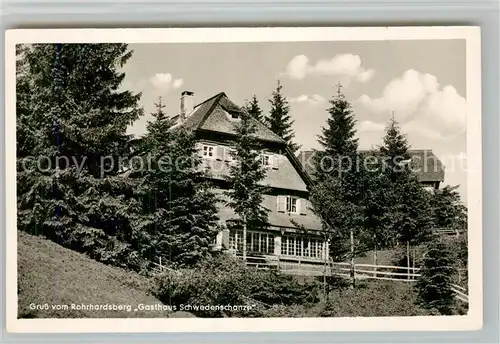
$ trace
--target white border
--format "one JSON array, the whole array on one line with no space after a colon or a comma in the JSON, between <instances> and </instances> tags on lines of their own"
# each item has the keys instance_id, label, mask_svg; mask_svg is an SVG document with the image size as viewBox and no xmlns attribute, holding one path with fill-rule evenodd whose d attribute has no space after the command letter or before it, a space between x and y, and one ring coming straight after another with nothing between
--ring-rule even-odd
<instances>
[{"instance_id":1,"label":"white border","mask_svg":"<svg viewBox=\"0 0 500 344\"><path fill-rule=\"evenodd\" d=\"M41 29L11 30L6 32L5 41L6 134L5 139L6 155L6 262L6 310L7 332L43 333L128 332L243 332L308 331L460 331L481 329L483 322L482 267L482 179L481 118L481 62L480 27L458 27L402 27L328 28L324 27L308 28L209 28L183 29ZM466 39L467 152L468 164L467 183L468 187L469 243L469 313L465 316L332 318L330 318L185 319L17 319L17 291L16 166L16 146L15 43L94 43L98 42L153 43L258 42L343 41L418 40L433 40L438 39Z\"/></svg>"}]
</instances>

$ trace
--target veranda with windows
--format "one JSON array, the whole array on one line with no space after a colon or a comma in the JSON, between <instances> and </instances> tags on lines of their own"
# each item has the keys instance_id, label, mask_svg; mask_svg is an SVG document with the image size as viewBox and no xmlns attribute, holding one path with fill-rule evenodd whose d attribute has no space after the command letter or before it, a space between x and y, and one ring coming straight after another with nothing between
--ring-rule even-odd
<instances>
[{"instance_id":1,"label":"veranda with windows","mask_svg":"<svg viewBox=\"0 0 500 344\"><path fill-rule=\"evenodd\" d=\"M247 261L249 265L270 266L276 266L286 264L289 269L300 269L317 266L321 272L324 265L328 258L328 254L324 240L318 236L308 235L283 231L264 230L260 231L252 230L247 231L246 249ZM229 252L237 256L242 256L243 252L243 230L239 228L230 228L228 235L228 240ZM312 273L316 269L311 269Z\"/></svg>"}]
</instances>

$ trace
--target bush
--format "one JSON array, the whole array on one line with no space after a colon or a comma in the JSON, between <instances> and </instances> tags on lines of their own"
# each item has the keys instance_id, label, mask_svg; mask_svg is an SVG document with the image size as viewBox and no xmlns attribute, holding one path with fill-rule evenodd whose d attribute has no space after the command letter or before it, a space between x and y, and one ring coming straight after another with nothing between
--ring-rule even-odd
<instances>
[{"instance_id":1,"label":"bush","mask_svg":"<svg viewBox=\"0 0 500 344\"><path fill-rule=\"evenodd\" d=\"M455 272L455 268L453 265L455 257L453 253L443 240L436 240L429 243L427 253L423 260L423 264L420 271L421 275L415 287L418 293L418 300L421 305L429 309L434 309L438 310L440 314L447 315L453 314L455 309L455 296L452 287L453 279Z\"/></svg>"},{"instance_id":2,"label":"bush","mask_svg":"<svg viewBox=\"0 0 500 344\"><path fill-rule=\"evenodd\" d=\"M273 272L261 271L246 267L242 261L227 255L221 255L209 259L199 264L193 269L167 272L156 276L154 293L163 303L175 306L177 310L188 311L200 317L211 317L242 316L247 317L262 316L266 310L274 305L300 305L319 301L319 287L317 283L300 283L292 276L279 275ZM246 310L236 309L205 308L205 306L218 306L248 306Z\"/></svg>"},{"instance_id":3,"label":"bush","mask_svg":"<svg viewBox=\"0 0 500 344\"><path fill-rule=\"evenodd\" d=\"M332 293L329 299L318 312L319 317L356 317L360 316L364 317L379 316L409 316L428 315L425 309L419 307L416 303L416 295L413 291L411 285L406 282L384 281L370 281L362 284L358 284L357 288L337 291Z\"/></svg>"}]
</instances>

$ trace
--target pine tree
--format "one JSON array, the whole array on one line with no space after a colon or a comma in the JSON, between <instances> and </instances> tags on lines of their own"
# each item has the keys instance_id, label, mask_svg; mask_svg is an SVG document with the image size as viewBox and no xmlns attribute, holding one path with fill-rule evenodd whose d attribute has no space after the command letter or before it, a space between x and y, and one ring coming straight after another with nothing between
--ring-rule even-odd
<instances>
[{"instance_id":1,"label":"pine tree","mask_svg":"<svg viewBox=\"0 0 500 344\"><path fill-rule=\"evenodd\" d=\"M383 144L380 148L381 155L386 158L384 161L387 165L387 169L393 181L400 175L405 175L409 172L407 160L411 158L409 151L410 147L406 136L402 134L398 123L393 116L392 116L386 130L386 134L383 139Z\"/></svg>"},{"instance_id":2,"label":"pine tree","mask_svg":"<svg viewBox=\"0 0 500 344\"><path fill-rule=\"evenodd\" d=\"M125 76L120 69L132 55L126 44L37 44L23 48L21 65L23 70L19 77L18 126L24 126L21 137L24 141L18 151L18 228L36 234L42 234L63 245L88 254L92 257L106 263L137 268L141 263L138 257L135 233L132 224L138 211L138 203L134 197L134 185L120 175L118 169L118 160L129 155L130 136L126 134L127 126L138 118L143 113L138 104L141 95L118 90ZM33 137L27 141L25 132Z\"/></svg>"},{"instance_id":3,"label":"pine tree","mask_svg":"<svg viewBox=\"0 0 500 344\"><path fill-rule=\"evenodd\" d=\"M397 236L393 225L392 212L392 202L394 199L394 192L387 174L383 171L383 162L380 154L377 150L373 150L363 155L364 163L364 170L365 194L363 199L363 203L365 210L364 230L362 234L362 240L367 247L374 251L374 265L377 265L377 250L389 249L393 247L396 241Z\"/></svg>"},{"instance_id":4,"label":"pine tree","mask_svg":"<svg viewBox=\"0 0 500 344\"><path fill-rule=\"evenodd\" d=\"M248 113L254 118L260 122L264 121L264 115L263 117L262 111L259 106L258 99L257 101L256 95L253 95L252 100L248 103L245 106Z\"/></svg>"},{"instance_id":5,"label":"pine tree","mask_svg":"<svg viewBox=\"0 0 500 344\"><path fill-rule=\"evenodd\" d=\"M236 131L237 137L234 146L234 152L232 152L232 156L235 161L229 168L229 173L226 178L230 188L225 194L228 198L227 205L233 209L239 218L239 224L243 229L243 259L246 260L247 242L246 244L247 230L260 229L268 225L268 210L262 204L264 198L264 194L267 188L262 184L266 174L266 170L261 161L261 147L255 135L256 129L252 123L248 114L242 113L240 122L236 126Z\"/></svg>"},{"instance_id":6,"label":"pine tree","mask_svg":"<svg viewBox=\"0 0 500 344\"><path fill-rule=\"evenodd\" d=\"M320 179L326 175L332 175L332 173L337 173L341 179L345 176L340 175L345 171L348 175L355 164L358 148L358 140L356 137L356 120L350 104L342 92L340 83L337 86L337 92L329 102L331 106L328 110L329 116L326 127L322 127L322 134L318 137L318 141L323 150L315 153L316 177Z\"/></svg>"},{"instance_id":7,"label":"pine tree","mask_svg":"<svg viewBox=\"0 0 500 344\"><path fill-rule=\"evenodd\" d=\"M341 91L342 86L338 85L336 94L330 102L331 106L328 110L329 116L326 127L322 127L322 133L317 140L324 150L316 152L314 159L316 183L311 192L311 200L316 213L323 221L325 228L330 234L330 243L336 247L330 246L331 256L339 256L344 254L347 250L343 244L348 240L350 241L349 249L350 253L352 282L354 286L354 259L361 247L355 245L355 237L361 234L364 219L363 206L364 191L363 186L363 174L358 163L358 141L356 135L354 114L349 103Z\"/></svg>"},{"instance_id":8,"label":"pine tree","mask_svg":"<svg viewBox=\"0 0 500 344\"><path fill-rule=\"evenodd\" d=\"M419 303L429 310L436 310L439 314L448 315L452 315L455 303L455 297L452 288L452 280L454 272L452 254L446 244L439 240L433 240L428 246L427 251L423 259L423 264L420 270L421 276L417 282L416 287Z\"/></svg>"},{"instance_id":9,"label":"pine tree","mask_svg":"<svg viewBox=\"0 0 500 344\"><path fill-rule=\"evenodd\" d=\"M460 194L457 190L459 186L450 186L448 185L441 189L435 190L432 196L431 204L433 212L434 224L435 228L447 228L456 230L465 229L467 226L467 209L463 204L461 200Z\"/></svg>"},{"instance_id":10,"label":"pine tree","mask_svg":"<svg viewBox=\"0 0 500 344\"><path fill-rule=\"evenodd\" d=\"M172 129L173 122L164 112L164 107L161 97L156 104L156 112L152 114L154 120L148 123L143 145L143 151L147 152L146 158L150 167L140 175L141 179L140 195L143 201L144 216L138 224L150 238L150 246L147 251L152 260L160 260L174 266L193 266L209 254L211 245L215 239L218 231L217 224L217 200L207 180L207 173L201 167L201 160L197 151L195 134L182 128Z\"/></svg>"},{"instance_id":11,"label":"pine tree","mask_svg":"<svg viewBox=\"0 0 500 344\"><path fill-rule=\"evenodd\" d=\"M428 240L431 233L432 223L432 210L430 206L430 194L424 189L411 169L411 161L409 151L409 145L406 138L401 132L399 125L392 116L386 132L380 151L381 158L383 162L383 171L388 181L387 190L391 190L386 201L386 205L390 212L388 216L392 219L392 226L396 235L396 240L407 247L407 264L409 267L410 261L410 247L424 242Z\"/></svg>"},{"instance_id":12,"label":"pine tree","mask_svg":"<svg viewBox=\"0 0 500 344\"><path fill-rule=\"evenodd\" d=\"M287 142L290 149L295 153L300 147L295 143L293 141L295 135L292 127L294 122L289 114L290 108L289 104L286 98L282 93L282 89L283 87L279 80L276 90L272 94L272 98L269 100L271 107L269 116L265 119L270 130Z\"/></svg>"}]
</instances>

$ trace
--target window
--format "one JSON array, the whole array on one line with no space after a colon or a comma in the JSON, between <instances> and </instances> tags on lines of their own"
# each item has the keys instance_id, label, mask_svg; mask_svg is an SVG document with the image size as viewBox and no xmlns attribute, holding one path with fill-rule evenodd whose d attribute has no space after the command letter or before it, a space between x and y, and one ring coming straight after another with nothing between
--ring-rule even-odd
<instances>
[{"instance_id":1,"label":"window","mask_svg":"<svg viewBox=\"0 0 500 344\"><path fill-rule=\"evenodd\" d=\"M274 254L274 242L275 238L274 234L249 231L247 233L247 252L261 253L268 254ZM243 230L231 230L229 237L229 247L239 252L243 251Z\"/></svg>"},{"instance_id":2,"label":"window","mask_svg":"<svg viewBox=\"0 0 500 344\"><path fill-rule=\"evenodd\" d=\"M324 258L323 253L323 243L321 240L313 238L303 238L299 236L286 235L282 237L281 255L290 256L304 257L311 258Z\"/></svg>"},{"instance_id":3,"label":"window","mask_svg":"<svg viewBox=\"0 0 500 344\"><path fill-rule=\"evenodd\" d=\"M298 199L297 197L287 196L286 201L286 211L289 213L298 213Z\"/></svg>"},{"instance_id":4,"label":"window","mask_svg":"<svg viewBox=\"0 0 500 344\"><path fill-rule=\"evenodd\" d=\"M241 113L237 111L226 111L226 115L229 120L232 121L240 121L241 117Z\"/></svg>"},{"instance_id":5,"label":"window","mask_svg":"<svg viewBox=\"0 0 500 344\"><path fill-rule=\"evenodd\" d=\"M203 157L210 158L214 158L215 154L215 147L210 145L203 145Z\"/></svg>"},{"instance_id":6,"label":"window","mask_svg":"<svg viewBox=\"0 0 500 344\"><path fill-rule=\"evenodd\" d=\"M307 200L296 196L292 196L278 195L277 198L277 211L279 212L293 214L307 215Z\"/></svg>"},{"instance_id":7,"label":"window","mask_svg":"<svg viewBox=\"0 0 500 344\"><path fill-rule=\"evenodd\" d=\"M271 165L271 159L270 155L266 154L263 154L261 157L261 161L263 166L267 166L266 167Z\"/></svg>"}]
</instances>

